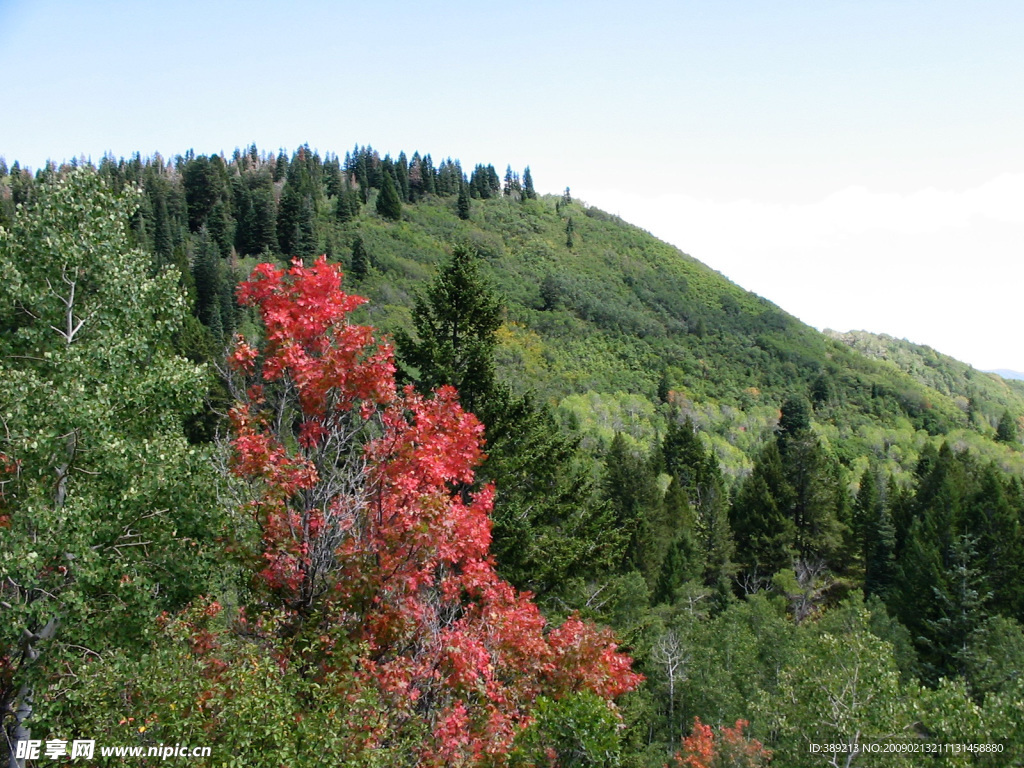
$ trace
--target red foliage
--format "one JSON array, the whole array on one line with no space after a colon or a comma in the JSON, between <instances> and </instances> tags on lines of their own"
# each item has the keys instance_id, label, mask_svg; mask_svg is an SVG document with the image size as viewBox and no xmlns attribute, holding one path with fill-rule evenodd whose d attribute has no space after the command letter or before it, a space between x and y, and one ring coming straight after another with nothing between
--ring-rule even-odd
<instances>
[{"instance_id":1,"label":"red foliage","mask_svg":"<svg viewBox=\"0 0 1024 768\"><path fill-rule=\"evenodd\" d=\"M630 658L618 652L610 634L572 618L551 631L532 600L499 578L489 554L493 488L467 493L482 455L482 424L459 406L456 390L446 386L428 398L395 386L392 350L373 341L372 328L348 324L347 315L365 300L342 293L340 272L322 257L308 269L297 260L287 272L264 263L238 291L241 302L257 307L266 328L266 343L258 350L239 340L231 356L232 368L244 379L246 396L232 412L235 475L250 481L256 492L251 508L262 529L262 582L295 622L323 628L317 652L303 651L325 669L343 662L332 659L331 649L339 633L364 651L351 667L361 682L384 695L394 719L427 721L434 737L420 749L425 763L441 765L473 764L485 755L500 756L528 720L531 705L538 695L559 696L571 691L590 690L609 700L635 687L641 678L632 672Z\"/></svg>"},{"instance_id":2,"label":"red foliage","mask_svg":"<svg viewBox=\"0 0 1024 768\"><path fill-rule=\"evenodd\" d=\"M772 754L757 739L748 739L743 733L750 723L744 720L737 720L734 727L721 726L717 739L711 726L702 723L699 718L695 718L693 732L683 740L681 751L674 756L674 764L680 768L759 768L768 764Z\"/></svg>"}]
</instances>

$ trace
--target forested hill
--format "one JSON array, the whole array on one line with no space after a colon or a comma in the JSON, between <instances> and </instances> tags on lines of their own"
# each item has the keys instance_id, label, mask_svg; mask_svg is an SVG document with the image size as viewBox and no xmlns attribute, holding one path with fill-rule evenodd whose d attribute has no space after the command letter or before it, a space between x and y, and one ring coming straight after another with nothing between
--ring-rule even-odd
<instances>
[{"instance_id":1,"label":"forested hill","mask_svg":"<svg viewBox=\"0 0 1024 768\"><path fill-rule=\"evenodd\" d=\"M339 765L538 765L663 766L677 749L696 766L739 744L756 766L774 749L780 766L819 765L807 744L1002 742L1008 759L1024 759L1024 588L1024 458L1020 442L1024 389L909 342L857 333L824 335L649 233L564 194L538 195L530 171L413 155L383 156L368 146L323 156L305 146L294 152L106 158L88 172L49 166L35 173L0 161L0 319L0 592L11 615L0 635L0 704L9 736L30 716L53 734L90 731L119 742L111 723L133 723L131 737L182 744L199 732L252 765L300 764L307 735ZM486 456L478 452L475 421L462 419L448 384L482 424ZM413 521L383 527L371 513L388 507ZM347 317L390 341L378 350ZM370 301L340 300L335 265L344 271L343 290ZM957 755L938 755L937 765L966 765ZM901 751L889 765L917 764Z\"/></svg>"},{"instance_id":2,"label":"forested hill","mask_svg":"<svg viewBox=\"0 0 1024 768\"><path fill-rule=\"evenodd\" d=\"M137 237L159 263L174 263L186 274L199 318L218 340L228 340L238 320L230 295L234 284L259 258L324 254L345 266L348 287L372 299L367 316L384 332L408 327L413 298L458 243L480 255L483 270L508 307L497 356L501 377L559 407L560 415L607 443L619 430L647 445L665 429L659 404L671 399L714 439L721 459L733 475L750 467L745 460L774 424L784 398L797 393L812 400L816 425L849 460L896 445L902 449L891 470L910 470L925 437L953 435L1008 467L1021 468L1016 456L988 442L1005 412L1016 421L1024 417L1024 389L1005 388L969 367L932 353L894 354L896 342L886 341L887 355L857 334L820 334L771 303L739 287L705 265L622 220L570 198L537 196L528 167L521 173L479 165L466 174L458 161L402 152L396 159L359 146L341 158L301 148L291 156L261 154L253 146L228 158L187 153L168 163L159 158L103 159L98 168L112 186L140 185L146 194L135 224ZM3 216L31 195L32 176L14 165L3 179Z\"/></svg>"}]
</instances>

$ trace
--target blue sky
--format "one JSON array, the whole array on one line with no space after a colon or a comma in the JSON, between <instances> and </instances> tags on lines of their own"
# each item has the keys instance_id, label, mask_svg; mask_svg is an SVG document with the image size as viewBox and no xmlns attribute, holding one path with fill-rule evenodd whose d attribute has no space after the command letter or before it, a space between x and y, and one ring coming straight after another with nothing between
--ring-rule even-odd
<instances>
[{"instance_id":1,"label":"blue sky","mask_svg":"<svg viewBox=\"0 0 1024 768\"><path fill-rule=\"evenodd\" d=\"M1024 4L1008 2L651 2L310 2L73 2L0 0L0 69L4 74L0 155L30 165L78 156L225 151L254 142L268 151L308 144L341 154L357 142L390 152L421 150L462 160L530 168L541 191L573 190L574 195L642 226L815 326L885 332L931 346L982 368L1024 368L1020 313L1024 270L1024 48Z\"/></svg>"}]
</instances>

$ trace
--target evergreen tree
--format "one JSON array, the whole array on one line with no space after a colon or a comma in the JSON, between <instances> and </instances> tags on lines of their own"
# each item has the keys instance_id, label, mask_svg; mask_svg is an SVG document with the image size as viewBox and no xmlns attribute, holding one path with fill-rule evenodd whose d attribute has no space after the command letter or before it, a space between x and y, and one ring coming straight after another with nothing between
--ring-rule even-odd
<instances>
[{"instance_id":1,"label":"evergreen tree","mask_svg":"<svg viewBox=\"0 0 1024 768\"><path fill-rule=\"evenodd\" d=\"M1024 597L1021 592L1021 586L1024 582L1024 535L1022 531L1020 497L1015 498L1014 489L1006 487L1000 477L999 470L991 462L982 468L966 505L963 531L977 543L978 566L984 578L986 588L992 592L990 607L1003 615L1020 617L1024 608Z\"/></svg>"},{"instance_id":2,"label":"evergreen tree","mask_svg":"<svg viewBox=\"0 0 1024 768\"><path fill-rule=\"evenodd\" d=\"M841 466L825 449L817 437L807 430L799 437L793 437L785 441L785 452L781 454L788 484L793 492L789 516L795 527L795 546L799 557L806 562L834 563L843 546L846 529L843 523L847 516L847 499Z\"/></svg>"},{"instance_id":3,"label":"evergreen tree","mask_svg":"<svg viewBox=\"0 0 1024 768\"><path fill-rule=\"evenodd\" d=\"M346 179L336 200L336 220L343 224L353 220L357 217L359 210L359 197L358 192L352 189L349 183Z\"/></svg>"},{"instance_id":4,"label":"evergreen tree","mask_svg":"<svg viewBox=\"0 0 1024 768\"><path fill-rule=\"evenodd\" d=\"M420 166L420 176L422 177L423 191L424 194L437 194L437 173L433 165L431 156L428 154L421 159Z\"/></svg>"},{"instance_id":5,"label":"evergreen tree","mask_svg":"<svg viewBox=\"0 0 1024 768\"><path fill-rule=\"evenodd\" d=\"M273 176L273 182L281 182L286 176L288 167L288 159L286 154L282 148L277 156L274 167Z\"/></svg>"},{"instance_id":6,"label":"evergreen tree","mask_svg":"<svg viewBox=\"0 0 1024 768\"><path fill-rule=\"evenodd\" d=\"M324 163L323 168L325 190L328 196L337 199L342 193L344 187L341 173L340 164L336 156L330 155Z\"/></svg>"},{"instance_id":7,"label":"evergreen tree","mask_svg":"<svg viewBox=\"0 0 1024 768\"><path fill-rule=\"evenodd\" d=\"M664 498L665 516L668 526L666 532L668 546L660 563L657 577L652 594L653 604L672 602L676 592L684 583L703 577L703 561L696 542L696 526L686 493L677 479L672 478Z\"/></svg>"},{"instance_id":8,"label":"evergreen tree","mask_svg":"<svg viewBox=\"0 0 1024 768\"><path fill-rule=\"evenodd\" d=\"M411 378L424 393L446 384L456 386L462 406L475 413L486 426L487 459L477 472L480 482L494 482L496 489L492 549L502 574L522 589L529 589L542 597L564 587L569 576L589 577L605 571L610 564L621 560L620 539L610 528L607 507L601 503L585 463L580 460L577 441L563 436L549 409L535 406L528 397L517 397L495 381L494 350L502 313L502 303L480 276L478 256L459 247L423 296L419 297L413 312L414 338L403 332L396 333L396 345L406 380Z\"/></svg>"},{"instance_id":9,"label":"evergreen tree","mask_svg":"<svg viewBox=\"0 0 1024 768\"><path fill-rule=\"evenodd\" d=\"M350 272L351 276L357 281L361 281L365 279L368 273L371 261L366 251L362 237L356 234L352 247L352 252Z\"/></svg>"},{"instance_id":10,"label":"evergreen tree","mask_svg":"<svg viewBox=\"0 0 1024 768\"><path fill-rule=\"evenodd\" d=\"M695 496L699 493L700 486L706 481L707 457L703 446L697 433L697 427L688 415L682 423L675 419L671 421L662 444L662 462L664 471L679 481L681 486Z\"/></svg>"},{"instance_id":11,"label":"evergreen tree","mask_svg":"<svg viewBox=\"0 0 1024 768\"><path fill-rule=\"evenodd\" d=\"M893 584L896 573L896 531L890 512L879 487L877 466L869 466L862 477L856 503L856 537L860 544L864 568L864 591L867 596L878 595L884 599Z\"/></svg>"},{"instance_id":12,"label":"evergreen tree","mask_svg":"<svg viewBox=\"0 0 1024 768\"><path fill-rule=\"evenodd\" d=\"M790 565L795 554L796 528L790 513L795 494L784 473L782 459L777 443L773 441L768 443L757 458L751 473L741 486L733 505L730 520L736 540L738 561L748 579L765 579L773 573Z\"/></svg>"},{"instance_id":13,"label":"evergreen tree","mask_svg":"<svg viewBox=\"0 0 1024 768\"><path fill-rule=\"evenodd\" d=\"M811 409L806 399L799 395L790 395L782 405L778 429L778 434L781 448L785 450L785 441L799 436L811 428Z\"/></svg>"},{"instance_id":14,"label":"evergreen tree","mask_svg":"<svg viewBox=\"0 0 1024 768\"><path fill-rule=\"evenodd\" d=\"M393 221L397 221L401 218L402 206L395 184L390 173L382 173L382 186L376 202L376 209L378 214L384 218Z\"/></svg>"},{"instance_id":15,"label":"evergreen tree","mask_svg":"<svg viewBox=\"0 0 1024 768\"><path fill-rule=\"evenodd\" d=\"M203 226L197 235L193 260L192 273L196 288L196 302L195 309L196 315L202 323L210 332L217 345L226 341L225 325L222 315L221 295L225 292L223 272L221 266L221 257L217 245L210 236L207 227Z\"/></svg>"},{"instance_id":16,"label":"evergreen tree","mask_svg":"<svg viewBox=\"0 0 1024 768\"><path fill-rule=\"evenodd\" d=\"M470 218L471 210L471 204L468 184L462 183L459 186L459 191L457 203L457 212L460 219L467 220Z\"/></svg>"},{"instance_id":17,"label":"evergreen tree","mask_svg":"<svg viewBox=\"0 0 1024 768\"><path fill-rule=\"evenodd\" d=\"M456 247L450 262L446 265L424 295L419 296L413 310L413 323L418 341L401 331L396 334L396 343L402 362L419 372L415 379L425 392L446 384L453 385L459 392L462 406L475 413L495 387L493 351L496 342L495 335L502 322L502 305L500 299L484 285L479 268L479 257L464 247Z\"/></svg>"},{"instance_id":18,"label":"evergreen tree","mask_svg":"<svg viewBox=\"0 0 1024 768\"><path fill-rule=\"evenodd\" d=\"M153 245L157 263L162 266L171 264L173 257L173 243L170 222L165 195L162 190L155 184L147 185L147 191L150 195L154 219L153 234Z\"/></svg>"},{"instance_id":19,"label":"evergreen tree","mask_svg":"<svg viewBox=\"0 0 1024 768\"><path fill-rule=\"evenodd\" d=\"M570 249L574 248L574 233L575 229L572 217L570 216L567 221L565 230L566 234L566 247Z\"/></svg>"},{"instance_id":20,"label":"evergreen tree","mask_svg":"<svg viewBox=\"0 0 1024 768\"><path fill-rule=\"evenodd\" d=\"M525 199L537 199L537 194L534 188L534 183L529 166L527 166L524 171L523 178L523 195Z\"/></svg>"},{"instance_id":21,"label":"evergreen tree","mask_svg":"<svg viewBox=\"0 0 1024 768\"><path fill-rule=\"evenodd\" d=\"M188 211L188 223L190 231L197 232L206 223L221 195L221 178L218 168L210 158L200 155L183 166L182 180Z\"/></svg>"},{"instance_id":22,"label":"evergreen tree","mask_svg":"<svg viewBox=\"0 0 1024 768\"><path fill-rule=\"evenodd\" d=\"M721 599L725 599L731 588L730 583L735 570L733 560L735 545L729 519L728 498L718 461L713 452L704 449L693 421L688 417L681 423L676 419L671 422L661 447L661 466L673 478L672 482L686 497L693 516L693 539L699 555L705 585L715 590Z\"/></svg>"},{"instance_id":23,"label":"evergreen tree","mask_svg":"<svg viewBox=\"0 0 1024 768\"><path fill-rule=\"evenodd\" d=\"M933 598L936 603L936 617L926 621L927 639L934 653L931 660L936 672L941 675L948 675L953 672L963 676L966 670L972 636L987 617L986 606L992 594L985 589L983 574L976 566L977 558L976 543L972 537L966 535L956 538L950 551L950 561L946 576L933 590Z\"/></svg>"},{"instance_id":24,"label":"evergreen tree","mask_svg":"<svg viewBox=\"0 0 1024 768\"><path fill-rule=\"evenodd\" d=\"M410 202L409 163L403 150L400 154L394 168L394 173L397 187L400 197L403 202Z\"/></svg>"},{"instance_id":25,"label":"evergreen tree","mask_svg":"<svg viewBox=\"0 0 1024 768\"><path fill-rule=\"evenodd\" d=\"M253 255L273 252L278 248L277 228L276 224L277 214L273 188L271 183L262 183L252 191L252 220L249 241L250 253ZM263 176L268 181L269 177Z\"/></svg>"},{"instance_id":26,"label":"evergreen tree","mask_svg":"<svg viewBox=\"0 0 1024 768\"><path fill-rule=\"evenodd\" d=\"M647 458L631 449L622 433L616 433L604 461L605 467L602 488L613 510L615 530L623 538L625 545L622 562L618 565L622 571L636 570L642 572L651 560L651 546L659 526L658 516L663 512L656 477Z\"/></svg>"},{"instance_id":27,"label":"evergreen tree","mask_svg":"<svg viewBox=\"0 0 1024 768\"><path fill-rule=\"evenodd\" d=\"M1015 421L1008 411L1004 411L999 421L996 434L996 440L1003 443L1012 444L1017 442L1017 426Z\"/></svg>"}]
</instances>

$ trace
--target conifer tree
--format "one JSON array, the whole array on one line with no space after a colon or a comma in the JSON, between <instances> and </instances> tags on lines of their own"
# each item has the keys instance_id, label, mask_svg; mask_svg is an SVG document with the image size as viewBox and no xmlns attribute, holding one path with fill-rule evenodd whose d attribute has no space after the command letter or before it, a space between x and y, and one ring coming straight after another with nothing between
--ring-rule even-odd
<instances>
[{"instance_id":1,"label":"conifer tree","mask_svg":"<svg viewBox=\"0 0 1024 768\"><path fill-rule=\"evenodd\" d=\"M1000 442L1011 444L1017 442L1017 426L1015 421L1008 411L1004 411L999 421L996 434L996 439Z\"/></svg>"},{"instance_id":2,"label":"conifer tree","mask_svg":"<svg viewBox=\"0 0 1024 768\"><path fill-rule=\"evenodd\" d=\"M403 150L394 166L394 173L396 181L397 189L403 202L410 202L409 163Z\"/></svg>"},{"instance_id":3,"label":"conifer tree","mask_svg":"<svg viewBox=\"0 0 1024 768\"><path fill-rule=\"evenodd\" d=\"M578 441L565 437L548 409L535 405L529 397L519 397L495 380L494 364L495 335L501 323L502 303L479 274L479 257L465 248L457 248L426 293L418 299L412 315L416 336L396 332L396 344L404 376L424 392L447 383L456 386L462 406L479 416L486 428L487 458L477 474L481 482L494 482L496 489L492 548L502 574L520 588L529 589L542 598L563 587L570 576L586 577L605 572L611 562L620 560L620 538L611 529L607 508L600 500L585 464L579 460Z\"/></svg>"},{"instance_id":4,"label":"conifer tree","mask_svg":"<svg viewBox=\"0 0 1024 768\"><path fill-rule=\"evenodd\" d=\"M755 462L751 475L742 484L732 507L731 524L736 538L738 559L748 578L764 579L780 569L789 566L795 553L796 529L789 512L795 493L785 477L781 456L776 441L767 443Z\"/></svg>"},{"instance_id":5,"label":"conifer tree","mask_svg":"<svg viewBox=\"0 0 1024 768\"><path fill-rule=\"evenodd\" d=\"M695 539L696 526L685 491L677 479L672 478L664 498L665 518L669 525L668 533L671 538L667 541L668 547L660 564L652 595L653 604L671 603L677 589L687 582L702 577L702 558Z\"/></svg>"},{"instance_id":6,"label":"conifer tree","mask_svg":"<svg viewBox=\"0 0 1024 768\"><path fill-rule=\"evenodd\" d=\"M365 279L368 273L370 264L370 258L366 251L361 235L356 235L352 247L352 252L350 273L355 280L361 281Z\"/></svg>"},{"instance_id":7,"label":"conifer tree","mask_svg":"<svg viewBox=\"0 0 1024 768\"><path fill-rule=\"evenodd\" d=\"M204 225L196 237L195 253L193 259L192 272L196 287L196 314L202 324L208 328L215 341L220 344L226 340L225 326L222 316L222 306L221 297L224 292L223 277L221 269L221 258L217 244L213 241Z\"/></svg>"},{"instance_id":8,"label":"conifer tree","mask_svg":"<svg viewBox=\"0 0 1024 768\"><path fill-rule=\"evenodd\" d=\"M527 166L524 171L523 178L523 195L525 199L537 199L537 194L534 188L534 183L529 166Z\"/></svg>"},{"instance_id":9,"label":"conifer tree","mask_svg":"<svg viewBox=\"0 0 1024 768\"><path fill-rule=\"evenodd\" d=\"M467 410L475 413L495 389L493 350L496 342L495 335L502 322L502 305L498 296L485 287L479 269L479 256L464 247L457 247L453 253L451 261L444 267L425 294L418 297L413 312L413 322L418 342L403 332L396 333L396 341L401 361L419 372L416 378L418 385L428 391L448 383L460 393L460 401Z\"/></svg>"},{"instance_id":10,"label":"conifer tree","mask_svg":"<svg viewBox=\"0 0 1024 768\"><path fill-rule=\"evenodd\" d=\"M457 212L460 219L465 220L469 220L471 213L471 204L468 184L462 183L459 186L459 191L457 203Z\"/></svg>"},{"instance_id":11,"label":"conifer tree","mask_svg":"<svg viewBox=\"0 0 1024 768\"><path fill-rule=\"evenodd\" d=\"M855 533L860 545L864 568L864 591L867 596L877 595L884 600L893 584L896 574L896 532L892 517L879 486L877 466L872 465L866 469L862 478L856 502Z\"/></svg>"},{"instance_id":12,"label":"conifer tree","mask_svg":"<svg viewBox=\"0 0 1024 768\"><path fill-rule=\"evenodd\" d=\"M273 181L276 182L282 181L286 176L288 167L288 161L287 156L283 149L281 149L278 154L275 162L273 174Z\"/></svg>"},{"instance_id":13,"label":"conifer tree","mask_svg":"<svg viewBox=\"0 0 1024 768\"><path fill-rule=\"evenodd\" d=\"M631 449L622 433L616 433L604 460L605 467L602 487L613 511L615 530L625 540L625 547L619 567L623 572L631 570L642 571L650 553L650 545L658 526L654 518L662 512L657 481L648 458Z\"/></svg>"},{"instance_id":14,"label":"conifer tree","mask_svg":"<svg viewBox=\"0 0 1024 768\"><path fill-rule=\"evenodd\" d=\"M402 206L394 181L390 172L382 173L382 185L376 203L376 209L378 214L384 218L393 221L397 221L401 218Z\"/></svg>"}]
</instances>

